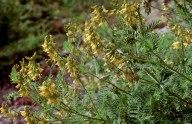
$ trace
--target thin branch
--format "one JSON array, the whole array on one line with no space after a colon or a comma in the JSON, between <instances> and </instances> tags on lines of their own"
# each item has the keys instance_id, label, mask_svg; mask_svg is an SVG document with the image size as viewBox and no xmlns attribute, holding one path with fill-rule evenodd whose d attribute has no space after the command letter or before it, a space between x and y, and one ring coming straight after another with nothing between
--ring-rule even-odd
<instances>
[{"instance_id":1,"label":"thin branch","mask_svg":"<svg viewBox=\"0 0 192 124\"><path fill-rule=\"evenodd\" d=\"M130 95L130 93L123 89L117 86L109 81L103 80L105 79L100 78L97 76L93 74L89 73L89 75L91 75L99 79L100 80L112 85L114 87L120 91L124 92L125 93Z\"/></svg>"},{"instance_id":2,"label":"thin branch","mask_svg":"<svg viewBox=\"0 0 192 124\"><path fill-rule=\"evenodd\" d=\"M172 71L184 78L191 82L192 82L192 79L189 78L185 75L179 72L173 68L163 61L161 57L152 51L153 54L160 60L161 64L165 66Z\"/></svg>"}]
</instances>

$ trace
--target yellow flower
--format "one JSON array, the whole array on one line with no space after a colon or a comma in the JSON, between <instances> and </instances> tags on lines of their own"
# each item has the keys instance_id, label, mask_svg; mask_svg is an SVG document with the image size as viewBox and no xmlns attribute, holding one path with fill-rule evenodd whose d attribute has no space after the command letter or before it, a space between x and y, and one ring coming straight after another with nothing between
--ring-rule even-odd
<instances>
[{"instance_id":1,"label":"yellow flower","mask_svg":"<svg viewBox=\"0 0 192 124\"><path fill-rule=\"evenodd\" d=\"M175 49L179 49L180 47L180 43L181 42L177 41L172 44L174 50ZM184 48L188 47L189 44L185 42L183 44Z\"/></svg>"},{"instance_id":2,"label":"yellow flower","mask_svg":"<svg viewBox=\"0 0 192 124\"><path fill-rule=\"evenodd\" d=\"M69 72L71 77L72 77L75 82L79 82L79 71L78 66L77 68L78 62L77 61L73 59L69 56L67 59L66 67L68 72Z\"/></svg>"},{"instance_id":3,"label":"yellow flower","mask_svg":"<svg viewBox=\"0 0 192 124\"><path fill-rule=\"evenodd\" d=\"M29 60L28 65L26 67L28 72L27 73L27 74L30 78L33 82L34 81L40 78L41 78L41 73L43 69L41 68L39 63L37 64L34 60L36 55L36 51L32 57L26 57L27 60Z\"/></svg>"},{"instance_id":4,"label":"yellow flower","mask_svg":"<svg viewBox=\"0 0 192 124\"><path fill-rule=\"evenodd\" d=\"M43 86L39 86L39 90L42 91L44 91L48 88L46 86L42 85Z\"/></svg>"},{"instance_id":5,"label":"yellow flower","mask_svg":"<svg viewBox=\"0 0 192 124\"><path fill-rule=\"evenodd\" d=\"M126 3L122 5L122 9L117 12L122 15L124 19L126 25L127 25L133 28L136 24L140 23L140 22L139 18L140 19L139 15L137 11L139 9L139 5L135 3L131 2L130 3ZM144 21L143 17L141 17L143 21Z\"/></svg>"},{"instance_id":6,"label":"yellow flower","mask_svg":"<svg viewBox=\"0 0 192 124\"><path fill-rule=\"evenodd\" d=\"M2 104L2 107L0 109L0 113L3 113L4 115L4 117L13 117L13 121L16 121L18 116L18 113L16 111L12 111L11 108L7 108L9 107L5 104Z\"/></svg>"},{"instance_id":7,"label":"yellow flower","mask_svg":"<svg viewBox=\"0 0 192 124\"><path fill-rule=\"evenodd\" d=\"M13 115L13 121L15 122L16 121L18 116L18 112L15 112Z\"/></svg>"},{"instance_id":8,"label":"yellow flower","mask_svg":"<svg viewBox=\"0 0 192 124\"><path fill-rule=\"evenodd\" d=\"M44 97L49 97L50 95L50 93L45 91L43 91L39 94Z\"/></svg>"},{"instance_id":9,"label":"yellow flower","mask_svg":"<svg viewBox=\"0 0 192 124\"><path fill-rule=\"evenodd\" d=\"M187 43L183 43L183 44L185 48L190 44Z\"/></svg>"},{"instance_id":10,"label":"yellow flower","mask_svg":"<svg viewBox=\"0 0 192 124\"><path fill-rule=\"evenodd\" d=\"M50 104L54 104L58 102L59 101L57 97L51 97L53 98L48 98L48 102L46 103Z\"/></svg>"},{"instance_id":11,"label":"yellow flower","mask_svg":"<svg viewBox=\"0 0 192 124\"><path fill-rule=\"evenodd\" d=\"M40 96L42 96L48 99L48 103L47 101L48 104L53 104L58 102L59 93L54 83L53 83L51 78L47 79L47 80L43 82L42 86L39 86L40 94L39 92Z\"/></svg>"},{"instance_id":12,"label":"yellow flower","mask_svg":"<svg viewBox=\"0 0 192 124\"><path fill-rule=\"evenodd\" d=\"M107 10L103 5L102 8L102 12L107 13L110 11L108 10Z\"/></svg>"},{"instance_id":13,"label":"yellow flower","mask_svg":"<svg viewBox=\"0 0 192 124\"><path fill-rule=\"evenodd\" d=\"M183 45L185 48L189 46L192 42L192 33L190 33L190 31L183 26L181 25L175 25L177 26L173 26L169 29L173 29L171 31L175 33L176 35L176 42L172 44L173 48L176 49L180 48L180 46L179 39L180 39L183 41Z\"/></svg>"},{"instance_id":14,"label":"yellow flower","mask_svg":"<svg viewBox=\"0 0 192 124\"><path fill-rule=\"evenodd\" d=\"M180 47L180 43L181 42L177 41L172 44L174 50L175 49L179 49Z\"/></svg>"},{"instance_id":15,"label":"yellow flower","mask_svg":"<svg viewBox=\"0 0 192 124\"><path fill-rule=\"evenodd\" d=\"M117 10L110 10L108 14L110 16L114 15L116 11Z\"/></svg>"},{"instance_id":16,"label":"yellow flower","mask_svg":"<svg viewBox=\"0 0 192 124\"><path fill-rule=\"evenodd\" d=\"M22 84L18 92L21 97L28 96L30 94L30 90L29 86L25 83L23 83L23 86Z\"/></svg>"},{"instance_id":17,"label":"yellow flower","mask_svg":"<svg viewBox=\"0 0 192 124\"><path fill-rule=\"evenodd\" d=\"M4 113L4 117L10 117L11 116L10 113Z\"/></svg>"},{"instance_id":18,"label":"yellow flower","mask_svg":"<svg viewBox=\"0 0 192 124\"><path fill-rule=\"evenodd\" d=\"M55 65L58 65L60 69L63 68L64 64L62 60L62 58L56 50L56 46L54 42L53 37L50 35L49 35L44 38L44 42L42 46L44 51L47 53L51 60L57 64Z\"/></svg>"},{"instance_id":19,"label":"yellow flower","mask_svg":"<svg viewBox=\"0 0 192 124\"><path fill-rule=\"evenodd\" d=\"M49 92L53 94L58 94L58 90L56 88L55 84L53 82L49 87Z\"/></svg>"},{"instance_id":20,"label":"yellow flower","mask_svg":"<svg viewBox=\"0 0 192 124\"><path fill-rule=\"evenodd\" d=\"M27 117L27 112L25 111L20 111L20 114L25 117L26 115Z\"/></svg>"},{"instance_id":21,"label":"yellow flower","mask_svg":"<svg viewBox=\"0 0 192 124\"><path fill-rule=\"evenodd\" d=\"M20 113L24 118L24 119L27 123L28 124L34 124L35 122L35 120L32 113L30 112L29 108L25 106L23 111L20 111Z\"/></svg>"},{"instance_id":22,"label":"yellow flower","mask_svg":"<svg viewBox=\"0 0 192 124\"><path fill-rule=\"evenodd\" d=\"M28 66L28 73L27 73L29 77L30 77L32 81L34 81L40 78L41 78L42 73L41 75L41 73L43 69L41 67L40 69L40 64L38 64L33 61L29 61Z\"/></svg>"},{"instance_id":23,"label":"yellow flower","mask_svg":"<svg viewBox=\"0 0 192 124\"><path fill-rule=\"evenodd\" d=\"M3 113L8 112L7 108L8 110L8 108L6 104L2 104L1 109L0 107L0 112Z\"/></svg>"},{"instance_id":24,"label":"yellow flower","mask_svg":"<svg viewBox=\"0 0 192 124\"><path fill-rule=\"evenodd\" d=\"M6 104L2 104L2 107L0 108L0 112L4 114L4 117L10 117L11 116L10 111L10 110Z\"/></svg>"}]
</instances>

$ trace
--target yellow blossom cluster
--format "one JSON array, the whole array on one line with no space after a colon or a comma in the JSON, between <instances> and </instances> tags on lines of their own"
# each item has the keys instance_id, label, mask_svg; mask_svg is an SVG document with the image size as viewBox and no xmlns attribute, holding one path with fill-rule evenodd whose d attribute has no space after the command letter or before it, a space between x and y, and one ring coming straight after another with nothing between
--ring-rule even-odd
<instances>
[{"instance_id":1,"label":"yellow blossom cluster","mask_svg":"<svg viewBox=\"0 0 192 124\"><path fill-rule=\"evenodd\" d=\"M30 77L32 81L34 81L38 79L42 76L41 71L42 73L42 69L40 68L40 64L38 63L37 65L37 63L33 61L29 61L28 66L28 73L27 73L29 77Z\"/></svg>"},{"instance_id":2,"label":"yellow blossom cluster","mask_svg":"<svg viewBox=\"0 0 192 124\"><path fill-rule=\"evenodd\" d=\"M117 14L117 10L116 9L108 10L103 6L102 5L101 10L103 14L107 14L109 16L113 16L111 15Z\"/></svg>"},{"instance_id":3,"label":"yellow blossom cluster","mask_svg":"<svg viewBox=\"0 0 192 124\"><path fill-rule=\"evenodd\" d=\"M72 59L73 58L69 56L67 59L66 66L68 72L70 73L70 77L72 77L74 81L78 83L79 81L79 71L77 66L78 64L76 60Z\"/></svg>"},{"instance_id":4,"label":"yellow blossom cluster","mask_svg":"<svg viewBox=\"0 0 192 124\"><path fill-rule=\"evenodd\" d=\"M23 97L27 96L25 97L29 96L31 90L28 84L27 83L23 83L23 84L18 84L16 87L17 89L19 85L20 85L19 90L18 92L21 97Z\"/></svg>"},{"instance_id":5,"label":"yellow blossom cluster","mask_svg":"<svg viewBox=\"0 0 192 124\"><path fill-rule=\"evenodd\" d=\"M41 78L42 74L41 73L43 69L40 67L40 64L35 62L34 59L34 58L36 54L36 51L32 57L27 57L25 58L29 60L27 67L28 68L28 72L27 73L31 80L34 81L40 78Z\"/></svg>"},{"instance_id":6,"label":"yellow blossom cluster","mask_svg":"<svg viewBox=\"0 0 192 124\"><path fill-rule=\"evenodd\" d=\"M114 72L116 77L114 78L117 78L124 73L124 70L125 72L127 68L126 65L126 61L124 60L123 59L121 55L115 52L117 51L109 49L108 48L106 55L104 57L105 64L103 64L107 67L106 70L107 72L111 73L112 70ZM121 70L123 71L120 71Z\"/></svg>"},{"instance_id":7,"label":"yellow blossom cluster","mask_svg":"<svg viewBox=\"0 0 192 124\"><path fill-rule=\"evenodd\" d=\"M105 71L109 71L111 73L110 71L113 70L111 71L115 72L116 77L114 77L118 79L121 75L123 77L120 77L128 81L128 85L131 87L132 87L134 83L138 81L138 77L137 72L135 68L132 69L126 65L128 65L128 62L124 60L121 54L117 52L119 51L117 50L108 50L108 51L105 56L104 58L105 62L106 67L107 65L107 70ZM114 67L118 68L118 70L117 71L113 71L115 70Z\"/></svg>"},{"instance_id":8,"label":"yellow blossom cluster","mask_svg":"<svg viewBox=\"0 0 192 124\"><path fill-rule=\"evenodd\" d=\"M108 50L108 51L105 56L104 59L106 62L110 62L111 63L119 69L123 69L124 68L126 64L125 60L123 60L122 56L119 54L115 52L117 51L113 50Z\"/></svg>"},{"instance_id":9,"label":"yellow blossom cluster","mask_svg":"<svg viewBox=\"0 0 192 124\"><path fill-rule=\"evenodd\" d=\"M30 111L29 107L27 107L25 106L23 111L20 111L21 115L25 118L24 119L27 123L28 124L35 124L35 120L32 113Z\"/></svg>"},{"instance_id":10,"label":"yellow blossom cluster","mask_svg":"<svg viewBox=\"0 0 192 124\"><path fill-rule=\"evenodd\" d=\"M14 66L16 70L18 70L17 78L16 79L12 79L13 84L14 83L17 83L16 88L20 89L19 90L19 95L23 97L24 96L28 96L30 92L30 86L29 86L32 80L33 81L34 81L41 78L42 74L41 76L42 68L41 69L40 64L37 64L34 60L36 53L31 57L27 57L25 58L29 60L29 61L27 64L24 60L24 59L20 62L20 66L18 65L16 65Z\"/></svg>"},{"instance_id":11,"label":"yellow blossom cluster","mask_svg":"<svg viewBox=\"0 0 192 124\"><path fill-rule=\"evenodd\" d=\"M171 31L175 33L176 35L176 41L172 44L173 48L174 49L178 49L183 45L184 48L188 47L192 42L192 34L189 30L184 27L180 25L175 25L177 26L173 26L171 29Z\"/></svg>"},{"instance_id":12,"label":"yellow blossom cluster","mask_svg":"<svg viewBox=\"0 0 192 124\"><path fill-rule=\"evenodd\" d=\"M105 21L104 20L102 17L102 12L100 11L108 12L108 10L107 10L103 7L101 8L97 6L93 6L92 9L93 7L93 11L92 13L93 15L90 20L85 22L85 24L83 36L83 40L88 51L89 50L93 51L94 54L99 54L97 53L101 54L100 52L102 51L101 48L103 40L102 40L100 36L97 32L97 29L104 24Z\"/></svg>"},{"instance_id":13,"label":"yellow blossom cluster","mask_svg":"<svg viewBox=\"0 0 192 124\"><path fill-rule=\"evenodd\" d=\"M93 27L91 23L90 22L86 22L85 25L85 29L83 37L83 39L86 45L88 51L89 50L91 49L95 55L96 54L97 54L101 52L102 39L101 38L96 32Z\"/></svg>"},{"instance_id":14,"label":"yellow blossom cluster","mask_svg":"<svg viewBox=\"0 0 192 124\"><path fill-rule=\"evenodd\" d=\"M92 7L93 9L93 13L92 11L93 16L91 17L90 22L89 22L91 26L95 29L98 27L103 25L105 21L104 20L102 17L101 10L97 5L96 5Z\"/></svg>"},{"instance_id":15,"label":"yellow blossom cluster","mask_svg":"<svg viewBox=\"0 0 192 124\"><path fill-rule=\"evenodd\" d=\"M46 103L50 104L54 104L58 102L59 100L59 93L56 87L54 82L53 82L51 78L49 78L43 82L42 86L39 86L40 94L40 96L42 96L48 99L48 102Z\"/></svg>"},{"instance_id":16,"label":"yellow blossom cluster","mask_svg":"<svg viewBox=\"0 0 192 124\"><path fill-rule=\"evenodd\" d=\"M24 60L20 62L21 67L20 68L21 68L18 72L17 79L15 80L11 80L15 83L17 83L17 85L15 87L18 89L20 90L18 92L21 97L28 96L30 92L30 88L28 83L27 80L28 79L27 75L26 75L28 71L27 66ZM17 69L19 69L19 67L18 65L13 66Z\"/></svg>"},{"instance_id":17,"label":"yellow blossom cluster","mask_svg":"<svg viewBox=\"0 0 192 124\"><path fill-rule=\"evenodd\" d=\"M2 104L1 108L0 109L0 113L3 113L4 115L4 117L13 117L13 121L16 121L18 116L18 112L14 111L10 111L12 110L5 104Z\"/></svg>"},{"instance_id":18,"label":"yellow blossom cluster","mask_svg":"<svg viewBox=\"0 0 192 124\"><path fill-rule=\"evenodd\" d=\"M56 45L54 41L52 36L50 35L49 35L44 38L44 42L42 46L44 51L48 54L51 60L57 64L55 65L58 65L60 69L62 69L64 65L63 60L62 62L62 58L56 50Z\"/></svg>"},{"instance_id":19,"label":"yellow blossom cluster","mask_svg":"<svg viewBox=\"0 0 192 124\"><path fill-rule=\"evenodd\" d=\"M2 113L4 113L4 117L10 117L10 113L8 109L8 106L6 104L2 104L2 108L1 106L0 111Z\"/></svg>"},{"instance_id":20,"label":"yellow blossom cluster","mask_svg":"<svg viewBox=\"0 0 192 124\"><path fill-rule=\"evenodd\" d=\"M81 32L82 32L80 25L79 25L76 23L70 23L65 27L67 31L66 35L67 35L69 39L70 37L71 42L74 43L76 42L76 40Z\"/></svg>"},{"instance_id":21,"label":"yellow blossom cluster","mask_svg":"<svg viewBox=\"0 0 192 124\"><path fill-rule=\"evenodd\" d=\"M123 15L123 17L125 20L125 24L133 28L134 26L135 28L135 25L140 23L140 21L141 21L139 16L140 16L142 15L139 15L138 10L139 12L139 5L137 3L129 2L130 3L126 3L122 5L122 9L120 11L119 9L119 14ZM144 19L145 18L142 18L142 22Z\"/></svg>"}]
</instances>

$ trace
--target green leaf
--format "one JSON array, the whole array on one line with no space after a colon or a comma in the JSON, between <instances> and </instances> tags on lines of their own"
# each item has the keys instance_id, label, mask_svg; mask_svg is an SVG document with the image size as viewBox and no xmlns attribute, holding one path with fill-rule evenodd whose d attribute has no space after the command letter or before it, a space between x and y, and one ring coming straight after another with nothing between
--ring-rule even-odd
<instances>
[{"instance_id":1,"label":"green leaf","mask_svg":"<svg viewBox=\"0 0 192 124\"><path fill-rule=\"evenodd\" d=\"M69 52L70 50L71 52L72 46L72 45L70 41L69 40L63 43L63 48L64 50Z\"/></svg>"},{"instance_id":2,"label":"green leaf","mask_svg":"<svg viewBox=\"0 0 192 124\"><path fill-rule=\"evenodd\" d=\"M100 70L100 67L96 59L94 59L93 62L95 69L95 74L98 75Z\"/></svg>"},{"instance_id":3,"label":"green leaf","mask_svg":"<svg viewBox=\"0 0 192 124\"><path fill-rule=\"evenodd\" d=\"M12 92L14 93L10 93L3 96L6 100L13 99L15 99L19 97L19 96L18 92Z\"/></svg>"},{"instance_id":4,"label":"green leaf","mask_svg":"<svg viewBox=\"0 0 192 124\"><path fill-rule=\"evenodd\" d=\"M18 74L15 68L13 66L10 76L12 83L17 83L18 81Z\"/></svg>"}]
</instances>

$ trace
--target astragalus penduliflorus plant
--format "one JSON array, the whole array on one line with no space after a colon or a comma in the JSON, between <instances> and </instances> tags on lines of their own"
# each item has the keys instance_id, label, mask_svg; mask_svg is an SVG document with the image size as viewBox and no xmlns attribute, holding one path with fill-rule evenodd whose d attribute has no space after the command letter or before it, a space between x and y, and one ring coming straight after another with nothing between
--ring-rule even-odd
<instances>
[{"instance_id":1,"label":"astragalus penduliflorus plant","mask_svg":"<svg viewBox=\"0 0 192 124\"><path fill-rule=\"evenodd\" d=\"M192 123L192 59L191 52L192 48L191 29L191 20L184 20L192 17L190 11L192 8L192 2L185 0L182 2L175 1L176 8L172 17L167 20L172 32L160 36L159 34L155 33L153 29L159 22L155 22L147 26L145 24L145 19L140 12L142 5L129 2L118 3L113 1L114 7L111 9L107 9L103 6L94 6L91 18L83 25L71 23L67 28L68 41L64 42L64 50L70 53L67 57L62 57L57 50L53 37L49 35L45 37L43 47L44 52L46 52L50 58L46 60L49 66L57 65L59 69L56 79L51 72L48 77L42 77L43 70L39 64L35 62L35 53L32 57L28 57L12 68L11 78L12 82L17 84L18 91L15 96L23 97L26 96L32 99L34 105L40 106L40 110L36 111L31 111L27 105L23 111L16 111L5 104L3 104L0 110L7 117L13 116L15 121L18 115L22 115L28 124L61 123L66 123L70 124L77 123L104 124L161 123ZM113 25L109 24L110 19L117 19L117 23ZM69 74L72 81L66 80L64 74ZM149 6L145 6L146 11L150 12Z\"/></svg>"}]
</instances>

